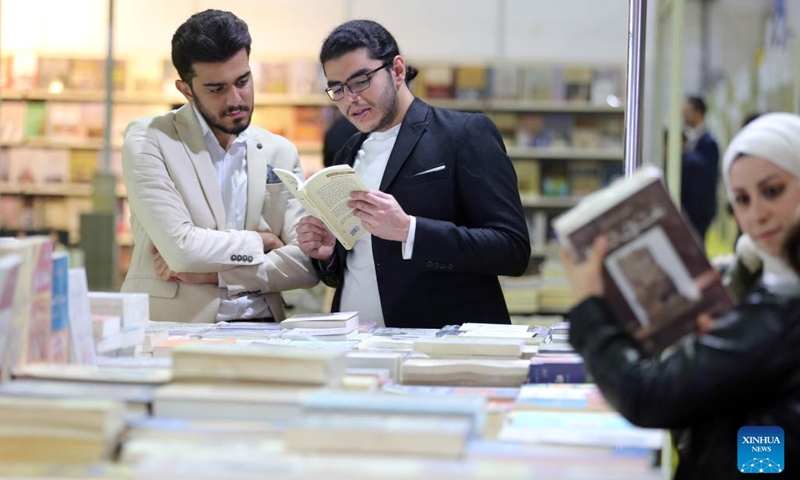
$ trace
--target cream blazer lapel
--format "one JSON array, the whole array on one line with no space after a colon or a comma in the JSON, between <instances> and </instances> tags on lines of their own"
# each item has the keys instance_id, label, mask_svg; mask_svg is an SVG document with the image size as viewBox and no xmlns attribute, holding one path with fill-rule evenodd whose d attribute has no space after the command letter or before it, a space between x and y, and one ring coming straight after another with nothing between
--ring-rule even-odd
<instances>
[{"instance_id":1,"label":"cream blazer lapel","mask_svg":"<svg viewBox=\"0 0 800 480\"><path fill-rule=\"evenodd\" d=\"M202 135L202 128L191 105L187 104L178 111L175 120L175 128L193 165L200 184L207 202L216 222L217 230L225 230L226 222L224 205L219 187L217 175Z\"/></svg>"}]
</instances>

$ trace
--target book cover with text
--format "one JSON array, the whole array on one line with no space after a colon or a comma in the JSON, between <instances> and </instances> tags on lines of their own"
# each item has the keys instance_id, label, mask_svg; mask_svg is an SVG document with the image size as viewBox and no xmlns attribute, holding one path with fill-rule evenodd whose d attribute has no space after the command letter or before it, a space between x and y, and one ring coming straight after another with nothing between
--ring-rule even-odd
<instances>
[{"instance_id":1,"label":"book cover with text","mask_svg":"<svg viewBox=\"0 0 800 480\"><path fill-rule=\"evenodd\" d=\"M661 170L652 166L643 166L634 176L614 182L611 186L587 196L573 209L554 220L554 226L560 240L580 259L584 259L596 236L605 235L609 241L609 252L604 261L605 296L622 326L650 353L657 354L696 329L696 318L703 312L717 317L732 307L734 302L706 257L702 244L670 198L662 179Z\"/></svg>"}]
</instances>

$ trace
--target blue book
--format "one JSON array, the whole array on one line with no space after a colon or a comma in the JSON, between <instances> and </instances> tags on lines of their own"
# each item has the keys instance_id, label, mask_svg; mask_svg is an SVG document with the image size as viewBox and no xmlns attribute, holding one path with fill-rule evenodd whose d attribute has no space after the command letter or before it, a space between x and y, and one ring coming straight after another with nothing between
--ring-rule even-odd
<instances>
[{"instance_id":1,"label":"blue book","mask_svg":"<svg viewBox=\"0 0 800 480\"><path fill-rule=\"evenodd\" d=\"M585 383L587 376L583 360L579 355L560 355L551 357L541 356L532 358L529 372L528 383Z\"/></svg>"},{"instance_id":2,"label":"blue book","mask_svg":"<svg viewBox=\"0 0 800 480\"><path fill-rule=\"evenodd\" d=\"M70 336L69 323L69 286L68 282L69 272L69 255L65 252L54 252L52 256L53 264L50 345L48 361L58 363L68 363L70 357L69 342Z\"/></svg>"}]
</instances>

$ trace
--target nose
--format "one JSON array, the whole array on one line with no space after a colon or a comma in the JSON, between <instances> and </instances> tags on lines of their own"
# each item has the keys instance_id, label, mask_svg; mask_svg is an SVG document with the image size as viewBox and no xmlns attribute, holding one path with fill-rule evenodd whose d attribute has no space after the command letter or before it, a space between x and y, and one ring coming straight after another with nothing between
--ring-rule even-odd
<instances>
[{"instance_id":1,"label":"nose","mask_svg":"<svg viewBox=\"0 0 800 480\"><path fill-rule=\"evenodd\" d=\"M228 105L240 105L243 97L242 93L238 87L233 87L235 88L231 88L227 100Z\"/></svg>"},{"instance_id":2,"label":"nose","mask_svg":"<svg viewBox=\"0 0 800 480\"><path fill-rule=\"evenodd\" d=\"M766 222L769 218L771 212L768 204L762 199L757 196L752 200L751 209L751 219L758 224Z\"/></svg>"},{"instance_id":3,"label":"nose","mask_svg":"<svg viewBox=\"0 0 800 480\"><path fill-rule=\"evenodd\" d=\"M350 87L345 84L344 87L344 95L352 101L356 101L355 100L360 98L360 92L356 93L353 92L350 88Z\"/></svg>"}]
</instances>

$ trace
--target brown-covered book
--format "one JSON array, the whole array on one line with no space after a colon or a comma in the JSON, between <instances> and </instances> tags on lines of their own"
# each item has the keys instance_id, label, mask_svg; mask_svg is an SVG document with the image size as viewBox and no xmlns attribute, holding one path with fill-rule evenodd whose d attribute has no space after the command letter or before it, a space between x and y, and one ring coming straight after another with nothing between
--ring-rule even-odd
<instances>
[{"instance_id":1,"label":"brown-covered book","mask_svg":"<svg viewBox=\"0 0 800 480\"><path fill-rule=\"evenodd\" d=\"M716 317L731 308L734 302L708 260L698 237L673 203L663 183L661 171L654 166L643 166L633 176L616 181L606 188L587 196L575 207L554 220L554 228L561 242L573 251L579 259L583 259L597 236L604 235L610 240L609 251L604 263L605 295L621 324L650 353L657 354L695 330L697 316L704 311Z\"/></svg>"}]
</instances>

